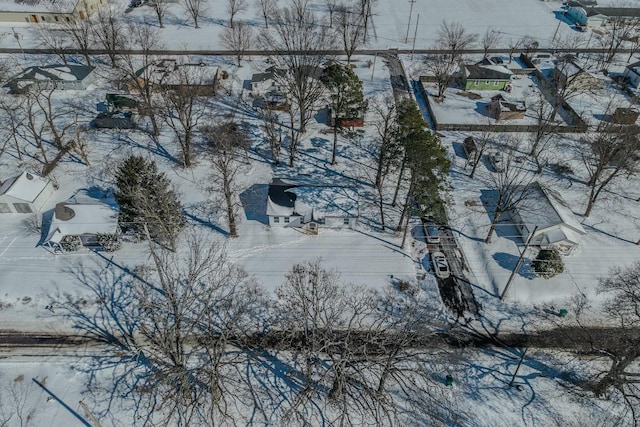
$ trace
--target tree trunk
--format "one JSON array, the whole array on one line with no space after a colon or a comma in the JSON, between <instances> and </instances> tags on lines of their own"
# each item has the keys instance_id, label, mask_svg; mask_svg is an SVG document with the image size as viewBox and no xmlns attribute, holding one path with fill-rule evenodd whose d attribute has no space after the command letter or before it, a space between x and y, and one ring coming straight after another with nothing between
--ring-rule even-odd
<instances>
[{"instance_id":1,"label":"tree trunk","mask_svg":"<svg viewBox=\"0 0 640 427\"><path fill-rule=\"evenodd\" d=\"M485 243L491 243L493 234L496 226L501 217L502 213L498 208L494 214L494 217L490 227L490 229L487 236L485 240Z\"/></svg>"},{"instance_id":2,"label":"tree trunk","mask_svg":"<svg viewBox=\"0 0 640 427\"><path fill-rule=\"evenodd\" d=\"M397 203L397 199L404 172L406 159L406 155L402 161L399 175L394 194L393 200L391 206L395 207Z\"/></svg>"},{"instance_id":3,"label":"tree trunk","mask_svg":"<svg viewBox=\"0 0 640 427\"><path fill-rule=\"evenodd\" d=\"M338 129L337 118L336 116L336 121L334 124L333 139L333 143L332 158L331 165L336 165L337 161L336 162L337 152L337 141Z\"/></svg>"}]
</instances>

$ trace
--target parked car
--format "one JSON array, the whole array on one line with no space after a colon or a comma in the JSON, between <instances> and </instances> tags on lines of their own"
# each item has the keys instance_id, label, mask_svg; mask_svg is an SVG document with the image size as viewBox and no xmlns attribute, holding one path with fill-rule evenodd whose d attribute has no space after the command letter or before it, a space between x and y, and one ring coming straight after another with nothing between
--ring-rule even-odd
<instances>
[{"instance_id":1,"label":"parked car","mask_svg":"<svg viewBox=\"0 0 640 427\"><path fill-rule=\"evenodd\" d=\"M504 170L504 161L503 154L500 152L494 152L489 155L489 160L495 172L503 172Z\"/></svg>"},{"instance_id":2,"label":"parked car","mask_svg":"<svg viewBox=\"0 0 640 427\"><path fill-rule=\"evenodd\" d=\"M424 228L427 243L437 244L440 243L440 238L438 228L435 224L431 223L425 223Z\"/></svg>"},{"instance_id":3,"label":"parked car","mask_svg":"<svg viewBox=\"0 0 640 427\"><path fill-rule=\"evenodd\" d=\"M450 275L450 268L445 256L442 252L436 252L431 255L431 259L433 264L434 270L436 276L441 279L447 279Z\"/></svg>"}]
</instances>

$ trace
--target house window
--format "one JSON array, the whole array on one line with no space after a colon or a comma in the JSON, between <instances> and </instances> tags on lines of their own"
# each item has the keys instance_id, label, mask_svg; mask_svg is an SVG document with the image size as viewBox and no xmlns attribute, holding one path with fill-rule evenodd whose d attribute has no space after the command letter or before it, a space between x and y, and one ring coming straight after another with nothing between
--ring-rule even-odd
<instances>
[{"instance_id":1,"label":"house window","mask_svg":"<svg viewBox=\"0 0 640 427\"><path fill-rule=\"evenodd\" d=\"M11 210L8 203L0 203L0 213L11 213Z\"/></svg>"},{"instance_id":2,"label":"house window","mask_svg":"<svg viewBox=\"0 0 640 427\"><path fill-rule=\"evenodd\" d=\"M70 17L65 17L67 22L70 22Z\"/></svg>"},{"instance_id":3,"label":"house window","mask_svg":"<svg viewBox=\"0 0 640 427\"><path fill-rule=\"evenodd\" d=\"M499 82L498 81L494 81L494 86L498 86L499 84Z\"/></svg>"},{"instance_id":4,"label":"house window","mask_svg":"<svg viewBox=\"0 0 640 427\"><path fill-rule=\"evenodd\" d=\"M289 217L284 217L284 223L289 223L290 219Z\"/></svg>"},{"instance_id":5,"label":"house window","mask_svg":"<svg viewBox=\"0 0 640 427\"><path fill-rule=\"evenodd\" d=\"M490 81L485 81L485 85L488 85L486 86L490 85Z\"/></svg>"},{"instance_id":6,"label":"house window","mask_svg":"<svg viewBox=\"0 0 640 427\"><path fill-rule=\"evenodd\" d=\"M349 225L349 218L344 218L343 220L343 224L345 225Z\"/></svg>"},{"instance_id":7,"label":"house window","mask_svg":"<svg viewBox=\"0 0 640 427\"><path fill-rule=\"evenodd\" d=\"M19 213L31 213L33 212L29 204L27 203L13 203L15 210Z\"/></svg>"},{"instance_id":8,"label":"house window","mask_svg":"<svg viewBox=\"0 0 640 427\"><path fill-rule=\"evenodd\" d=\"M41 16L41 20L43 21L47 21L46 20L44 16Z\"/></svg>"},{"instance_id":9,"label":"house window","mask_svg":"<svg viewBox=\"0 0 640 427\"><path fill-rule=\"evenodd\" d=\"M276 217L273 218L274 223L278 223L280 222L280 218L276 216Z\"/></svg>"},{"instance_id":10,"label":"house window","mask_svg":"<svg viewBox=\"0 0 640 427\"><path fill-rule=\"evenodd\" d=\"M54 17L54 18L57 23L59 21L59 17L57 16Z\"/></svg>"},{"instance_id":11,"label":"house window","mask_svg":"<svg viewBox=\"0 0 640 427\"><path fill-rule=\"evenodd\" d=\"M474 84L475 86L479 86L479 81L475 81Z\"/></svg>"},{"instance_id":12,"label":"house window","mask_svg":"<svg viewBox=\"0 0 640 427\"><path fill-rule=\"evenodd\" d=\"M25 22L29 22L29 17L25 17Z\"/></svg>"}]
</instances>

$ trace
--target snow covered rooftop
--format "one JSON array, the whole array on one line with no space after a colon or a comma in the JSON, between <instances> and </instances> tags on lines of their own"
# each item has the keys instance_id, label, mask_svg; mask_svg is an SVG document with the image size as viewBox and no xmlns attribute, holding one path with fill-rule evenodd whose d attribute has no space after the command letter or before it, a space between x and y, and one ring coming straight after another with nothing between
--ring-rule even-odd
<instances>
[{"instance_id":1,"label":"snow covered rooftop","mask_svg":"<svg viewBox=\"0 0 640 427\"><path fill-rule=\"evenodd\" d=\"M26 68L22 72L11 79L13 82L22 81L43 81L47 80L60 81L74 81L83 80L93 71L95 67L78 64L70 64L66 65L60 64L54 64L56 65L34 66Z\"/></svg>"},{"instance_id":2,"label":"snow covered rooftop","mask_svg":"<svg viewBox=\"0 0 640 427\"><path fill-rule=\"evenodd\" d=\"M111 234L116 232L118 227L118 211L111 206L94 199L86 197L77 197L65 202L58 203L55 208L53 219L50 226L50 230L45 242L59 243L63 237L68 235L75 236L100 233Z\"/></svg>"},{"instance_id":3,"label":"snow covered rooftop","mask_svg":"<svg viewBox=\"0 0 640 427\"><path fill-rule=\"evenodd\" d=\"M7 179L0 187L0 196L5 195L29 202L35 201L38 196L45 188L50 181L47 179L25 171L18 175Z\"/></svg>"},{"instance_id":4,"label":"snow covered rooftop","mask_svg":"<svg viewBox=\"0 0 640 427\"><path fill-rule=\"evenodd\" d=\"M547 229L560 225L568 227L575 233L582 235L587 233L571 210L559 196L550 190L538 184L533 184L536 186L519 211L518 212L527 229L532 231L537 225L538 229L537 233L543 232ZM574 237L573 235L566 237Z\"/></svg>"},{"instance_id":5,"label":"snow covered rooftop","mask_svg":"<svg viewBox=\"0 0 640 427\"><path fill-rule=\"evenodd\" d=\"M79 0L26 0L28 1L20 0L0 0L0 12L48 12L71 13L74 9Z\"/></svg>"},{"instance_id":6,"label":"snow covered rooftop","mask_svg":"<svg viewBox=\"0 0 640 427\"><path fill-rule=\"evenodd\" d=\"M285 190L296 195L295 204L295 212L300 215L305 215L311 213L314 220L321 219L327 217L358 217L358 193L355 188L343 187L309 187L301 186Z\"/></svg>"}]
</instances>

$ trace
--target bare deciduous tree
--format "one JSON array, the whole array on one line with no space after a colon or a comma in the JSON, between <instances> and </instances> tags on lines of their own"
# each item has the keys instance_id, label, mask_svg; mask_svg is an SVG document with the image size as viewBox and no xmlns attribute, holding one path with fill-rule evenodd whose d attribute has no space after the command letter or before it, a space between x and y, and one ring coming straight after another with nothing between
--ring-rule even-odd
<instances>
[{"instance_id":1,"label":"bare deciduous tree","mask_svg":"<svg viewBox=\"0 0 640 427\"><path fill-rule=\"evenodd\" d=\"M362 44L366 37L365 31L364 18L362 14L353 13L354 5L343 4L338 6L335 10L336 17L337 31L342 41L342 45L346 56L347 56L347 64L350 64L350 59L357 48Z\"/></svg>"},{"instance_id":2,"label":"bare deciduous tree","mask_svg":"<svg viewBox=\"0 0 640 427\"><path fill-rule=\"evenodd\" d=\"M499 46L501 39L501 33L493 28L488 28L482 36L481 41L483 52L485 59L488 55L488 51L495 48Z\"/></svg>"},{"instance_id":3,"label":"bare deciduous tree","mask_svg":"<svg viewBox=\"0 0 640 427\"><path fill-rule=\"evenodd\" d=\"M119 68L123 75L123 79L131 92L140 94L140 114L148 116L152 126L152 133L154 138L158 138L160 131L157 115L158 101L152 82L156 79L153 66L157 59L153 51L163 48L159 36L158 30L149 25L129 23L127 30L127 37L130 42L130 48L141 51L139 55L128 54L124 53L120 55Z\"/></svg>"},{"instance_id":4,"label":"bare deciduous tree","mask_svg":"<svg viewBox=\"0 0 640 427\"><path fill-rule=\"evenodd\" d=\"M126 48L126 28L120 18L118 11L109 5L99 8L96 14L92 16L91 23L91 28L94 38L102 49L104 49L111 62L111 66L115 68L119 53Z\"/></svg>"},{"instance_id":5,"label":"bare deciduous tree","mask_svg":"<svg viewBox=\"0 0 640 427\"><path fill-rule=\"evenodd\" d=\"M161 96L163 100L161 108L162 116L166 123L173 131L179 146L182 165L186 168L192 167L193 138L206 111L204 99L199 91L203 84L205 78L199 65L182 63L177 65L167 78L159 82Z\"/></svg>"},{"instance_id":6,"label":"bare deciduous tree","mask_svg":"<svg viewBox=\"0 0 640 427\"><path fill-rule=\"evenodd\" d=\"M439 48L447 50L448 61L452 64L458 61L462 56L462 51L471 47L477 41L477 35L472 33L468 33L464 26L457 22L449 22L443 21L438 29L437 44Z\"/></svg>"},{"instance_id":7,"label":"bare deciduous tree","mask_svg":"<svg viewBox=\"0 0 640 427\"><path fill-rule=\"evenodd\" d=\"M425 57L424 62L426 71L434 77L438 91L436 98L436 100L442 102L444 99L444 95L446 90L453 81L453 74L457 67L457 64L452 59L450 55L445 53L439 53L435 54L430 54Z\"/></svg>"},{"instance_id":8,"label":"bare deciduous tree","mask_svg":"<svg viewBox=\"0 0 640 427\"><path fill-rule=\"evenodd\" d=\"M237 14L241 12L246 10L248 6L246 0L227 0L227 10L229 14L229 25L232 29L234 26L234 19Z\"/></svg>"},{"instance_id":9,"label":"bare deciduous tree","mask_svg":"<svg viewBox=\"0 0 640 427\"><path fill-rule=\"evenodd\" d=\"M199 20L206 11L207 4L206 0L184 0L184 7L187 14L189 16L193 19L194 25L196 29L200 28L199 24Z\"/></svg>"},{"instance_id":10,"label":"bare deciduous tree","mask_svg":"<svg viewBox=\"0 0 640 427\"><path fill-rule=\"evenodd\" d=\"M68 39L74 47L78 49L85 59L86 65L91 66L92 64L89 51L93 46L93 42L91 38L92 32L93 21L91 16L89 19L84 19L62 20L58 28L50 28L49 31L57 31L66 34Z\"/></svg>"},{"instance_id":11,"label":"bare deciduous tree","mask_svg":"<svg viewBox=\"0 0 640 427\"><path fill-rule=\"evenodd\" d=\"M601 371L593 378L591 387L596 395L601 396L613 390L626 405L630 413L630 418L633 426L640 426L640 414L638 410L640 403L640 373L637 362L640 357L640 344L634 331L640 324L640 263L636 263L626 268L614 267L607 278L600 278L598 292L610 298L605 303L604 307L606 315L617 324L616 337L615 341L618 345L598 348L594 348L594 353L609 359L610 364L606 369ZM597 340L601 343L607 340Z\"/></svg>"},{"instance_id":12,"label":"bare deciduous tree","mask_svg":"<svg viewBox=\"0 0 640 427\"><path fill-rule=\"evenodd\" d=\"M529 150L529 154L534 160L536 164L536 174L541 174L543 166L545 154L551 143L557 134L557 131L561 123L554 119L554 108L545 98L543 94L537 91L531 98L534 100L529 102L530 110L533 114L535 118L534 130L531 136L531 145Z\"/></svg>"},{"instance_id":13,"label":"bare deciduous tree","mask_svg":"<svg viewBox=\"0 0 640 427\"><path fill-rule=\"evenodd\" d=\"M25 376L21 374L12 380L6 379L2 382L4 383L0 388L0 426L13 426L26 427L30 425L36 410L33 401L30 401L29 397L32 392L29 386L33 387L33 382L25 380Z\"/></svg>"},{"instance_id":14,"label":"bare deciduous tree","mask_svg":"<svg viewBox=\"0 0 640 427\"><path fill-rule=\"evenodd\" d=\"M531 200L531 196L535 188L532 174L525 169L516 164L515 157L517 142L513 141L507 141L509 147L506 151L506 155L502 156L502 152L490 154L503 157L500 162L502 171L496 171L491 174L491 182L490 187L493 191L495 201L492 199L492 220L489 230L485 239L485 243L490 243L497 225L502 218L504 214L509 212L517 208L523 209L528 207L527 204Z\"/></svg>"},{"instance_id":15,"label":"bare deciduous tree","mask_svg":"<svg viewBox=\"0 0 640 427\"><path fill-rule=\"evenodd\" d=\"M234 53L238 67L240 67L242 59L244 58L245 52L251 48L253 41L253 34L250 26L241 22L236 24L232 27L226 27L223 31L220 37L224 46Z\"/></svg>"},{"instance_id":16,"label":"bare deciduous tree","mask_svg":"<svg viewBox=\"0 0 640 427\"><path fill-rule=\"evenodd\" d=\"M277 6L277 0L259 0L258 3L260 9L260 13L264 21L265 28L268 28L270 19L273 13Z\"/></svg>"},{"instance_id":17,"label":"bare deciduous tree","mask_svg":"<svg viewBox=\"0 0 640 427\"><path fill-rule=\"evenodd\" d=\"M596 201L602 192L606 188L617 178L624 174L630 174L635 172L637 167L636 153L640 148L640 143L634 127L603 122L597 131L582 141L580 152L588 175L588 185L590 189L587 205L584 215L589 217Z\"/></svg>"},{"instance_id":18,"label":"bare deciduous tree","mask_svg":"<svg viewBox=\"0 0 640 427\"><path fill-rule=\"evenodd\" d=\"M283 53L269 57L275 67L285 72L276 74L279 85L292 103L292 107L289 112L290 123L289 158L289 165L293 166L296 156L301 134L306 133L306 126L311 118L317 103L323 95L324 87L320 77L323 65L330 56L319 53L331 48L333 41L327 25L317 19L305 3L298 1L290 8L281 8L274 13L274 24L270 27L270 31L263 31L259 41L260 46L264 49Z\"/></svg>"},{"instance_id":19,"label":"bare deciduous tree","mask_svg":"<svg viewBox=\"0 0 640 427\"><path fill-rule=\"evenodd\" d=\"M150 4L154 10L160 28L164 28L164 24L163 21L166 14L169 8L170 4L169 0L154 0Z\"/></svg>"},{"instance_id":20,"label":"bare deciduous tree","mask_svg":"<svg viewBox=\"0 0 640 427\"><path fill-rule=\"evenodd\" d=\"M239 124L232 120L217 126L208 126L203 129L212 153L211 160L214 187L210 187L211 191L222 195L226 218L230 237L237 237L237 213L240 206L236 184L237 175L242 171L244 164L240 156L249 148L249 140L246 130Z\"/></svg>"}]
</instances>

